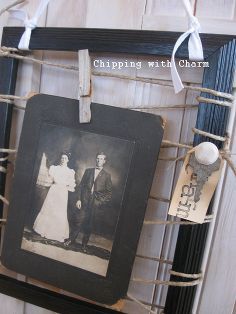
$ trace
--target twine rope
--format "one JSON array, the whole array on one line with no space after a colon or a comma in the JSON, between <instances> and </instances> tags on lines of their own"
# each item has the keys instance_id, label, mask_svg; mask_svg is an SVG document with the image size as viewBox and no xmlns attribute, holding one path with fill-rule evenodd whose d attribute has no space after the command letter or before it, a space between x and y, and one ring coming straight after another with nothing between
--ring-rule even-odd
<instances>
[{"instance_id":1,"label":"twine rope","mask_svg":"<svg viewBox=\"0 0 236 314\"><path fill-rule=\"evenodd\" d=\"M173 263L173 261L166 259L165 259L158 257L144 256L145 255L136 254L136 257L140 258L145 259L156 261L160 263L163 263L172 265Z\"/></svg>"},{"instance_id":2,"label":"twine rope","mask_svg":"<svg viewBox=\"0 0 236 314\"><path fill-rule=\"evenodd\" d=\"M177 281L179 282L168 280L152 280L141 278L133 278L131 279L134 283L135 282L146 284L157 284L171 286L177 286L181 287L194 286L198 284L202 281L203 277L203 275L202 273L194 274L189 274L181 272L173 271L175 270L171 270L169 271L170 275L172 275L178 277L190 279L195 279L190 281L185 282Z\"/></svg>"},{"instance_id":3,"label":"twine rope","mask_svg":"<svg viewBox=\"0 0 236 314\"><path fill-rule=\"evenodd\" d=\"M0 219L0 223L5 224L6 224L6 219Z\"/></svg>"},{"instance_id":4,"label":"twine rope","mask_svg":"<svg viewBox=\"0 0 236 314\"><path fill-rule=\"evenodd\" d=\"M60 68L70 70L77 71L79 70L78 67L69 65L66 65L54 63L49 62L34 58L33 57L25 56L16 53L21 51L17 50L19 49L14 48L0 47L0 57L8 57L19 60L23 60L32 62L37 64Z\"/></svg>"},{"instance_id":5,"label":"twine rope","mask_svg":"<svg viewBox=\"0 0 236 314\"><path fill-rule=\"evenodd\" d=\"M153 199L159 201L167 203L170 203L170 199L165 198L157 196L151 195L150 194L149 199Z\"/></svg>"},{"instance_id":6,"label":"twine rope","mask_svg":"<svg viewBox=\"0 0 236 314\"><path fill-rule=\"evenodd\" d=\"M169 140L162 140L162 147L173 147L171 146L175 147L184 148L192 149L194 147L186 144L173 142Z\"/></svg>"},{"instance_id":7,"label":"twine rope","mask_svg":"<svg viewBox=\"0 0 236 314\"><path fill-rule=\"evenodd\" d=\"M176 225L194 225L199 223L188 221L174 221L164 220L160 220L156 219L158 220L144 220L144 225ZM212 215L207 215L205 218L203 223L209 223L213 220L214 216Z\"/></svg>"},{"instance_id":8,"label":"twine rope","mask_svg":"<svg viewBox=\"0 0 236 314\"><path fill-rule=\"evenodd\" d=\"M197 96L196 98L199 103L205 103L214 104L222 106L230 107L232 106L232 102L224 101L222 101L214 99L204 97L200 96Z\"/></svg>"},{"instance_id":9,"label":"twine rope","mask_svg":"<svg viewBox=\"0 0 236 314\"><path fill-rule=\"evenodd\" d=\"M10 149L0 148L0 153L3 153L12 154L17 152L18 151L14 149ZM4 196L0 194L0 201L2 201L5 205L9 206L9 202ZM5 173L6 175L7 171L7 168L3 166L0 166L0 172ZM7 157L2 157L0 158L0 162L3 162L8 160L9 156L5 156ZM1 219L0 218L0 222L2 222L7 220Z\"/></svg>"},{"instance_id":10,"label":"twine rope","mask_svg":"<svg viewBox=\"0 0 236 314\"><path fill-rule=\"evenodd\" d=\"M227 139L227 137L223 137L221 136L215 135L211 133L200 130L196 128L192 128L192 131L196 134L211 138L212 139L219 141L225 142Z\"/></svg>"},{"instance_id":11,"label":"twine rope","mask_svg":"<svg viewBox=\"0 0 236 314\"><path fill-rule=\"evenodd\" d=\"M75 66L53 63L37 59L32 57L20 55L20 51L18 49L9 47L0 47L0 56L14 58L19 60L23 60L33 62L41 65L45 65L53 67L56 67L69 70L77 71L80 69ZM125 75L115 74L103 72L98 72L93 70L92 73L93 76L97 76L108 77L127 80L139 81L145 83L156 84L161 86L170 87L174 88L173 84L169 83L163 82L157 79L137 77L134 77ZM184 85L185 90L191 90L211 94L211 95L227 99L231 101L235 100L232 94L222 92L214 90L208 88L192 86ZM197 106L196 104L192 106ZM212 99L211 102L212 104Z\"/></svg>"},{"instance_id":12,"label":"twine rope","mask_svg":"<svg viewBox=\"0 0 236 314\"><path fill-rule=\"evenodd\" d=\"M151 310L149 307L142 302L138 300L138 299L131 295L132 294L127 293L127 298L133 301L149 312L149 313L156 314L156 311Z\"/></svg>"},{"instance_id":13,"label":"twine rope","mask_svg":"<svg viewBox=\"0 0 236 314\"><path fill-rule=\"evenodd\" d=\"M5 205L9 206L9 202L5 197L0 194L0 199Z\"/></svg>"},{"instance_id":14,"label":"twine rope","mask_svg":"<svg viewBox=\"0 0 236 314\"><path fill-rule=\"evenodd\" d=\"M173 281L157 280L152 280L140 278L135 278L131 279L131 281L139 283L147 284L164 285L168 286L185 287L193 286L197 285L202 282L202 278L201 278L194 280L186 282L177 281Z\"/></svg>"},{"instance_id":15,"label":"twine rope","mask_svg":"<svg viewBox=\"0 0 236 314\"><path fill-rule=\"evenodd\" d=\"M171 270L168 272L172 275L184 278L194 279L198 279L202 278L202 273L196 274L189 274L178 272Z\"/></svg>"}]
</instances>

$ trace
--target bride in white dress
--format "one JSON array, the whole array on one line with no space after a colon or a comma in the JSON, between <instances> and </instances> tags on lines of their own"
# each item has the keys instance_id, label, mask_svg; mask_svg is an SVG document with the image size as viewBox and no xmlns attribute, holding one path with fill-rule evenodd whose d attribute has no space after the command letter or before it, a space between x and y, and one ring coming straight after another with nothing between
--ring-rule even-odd
<instances>
[{"instance_id":1,"label":"bride in white dress","mask_svg":"<svg viewBox=\"0 0 236 314\"><path fill-rule=\"evenodd\" d=\"M69 225L67 217L68 191L74 192L75 188L75 171L67 166L69 159L69 154L65 153L62 153L60 163L61 164L56 166L52 165L49 169L49 174L52 178L53 182L49 190L42 207L34 223L33 228L35 232L48 239L55 240L62 242L69 237Z\"/></svg>"}]
</instances>

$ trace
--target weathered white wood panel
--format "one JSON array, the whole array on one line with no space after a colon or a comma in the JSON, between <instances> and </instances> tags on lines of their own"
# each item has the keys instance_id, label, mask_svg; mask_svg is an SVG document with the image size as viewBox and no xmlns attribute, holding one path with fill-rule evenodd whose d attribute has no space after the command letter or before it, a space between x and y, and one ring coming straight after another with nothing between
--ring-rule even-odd
<instances>
[{"instance_id":1,"label":"weathered white wood panel","mask_svg":"<svg viewBox=\"0 0 236 314\"><path fill-rule=\"evenodd\" d=\"M85 27L86 16L87 8L88 1L80 0L61 0L57 1L53 0L55 1L50 1L48 8L47 21L47 27Z\"/></svg>"},{"instance_id":2,"label":"weathered white wood panel","mask_svg":"<svg viewBox=\"0 0 236 314\"><path fill-rule=\"evenodd\" d=\"M39 90L40 78L40 66L35 64L27 63L21 64L20 62L16 87L16 95L20 95L24 96L31 91L37 92ZM26 305L23 301L17 300L17 302L12 298L2 295L1 296L1 307L2 313L10 314L11 313L28 313ZM10 147L17 147L19 142L20 133L22 125L24 115L24 111L20 110L14 110L13 115L13 121L12 125L10 143ZM16 7L27 9L29 16L32 16L36 9L38 4L38 0L32 0ZM17 26L22 25L22 22L12 18L9 18L9 14L5 13L4 25L13 26ZM8 174L7 187L6 186L7 194L8 199L9 197L9 192L11 184L12 172L13 169L11 168ZM13 277L17 276L18 279L25 280L23 276L18 275L3 268L1 271L3 273ZM43 26L45 25L46 11L39 20L38 25ZM33 55L38 58L41 58L41 52L37 52ZM33 313L34 306L30 305L31 308L30 313ZM14 156L10 156L11 160L14 160ZM2 20L0 16L0 23ZM42 309L43 312L47 310Z\"/></svg>"},{"instance_id":3,"label":"weathered white wood panel","mask_svg":"<svg viewBox=\"0 0 236 314\"><path fill-rule=\"evenodd\" d=\"M24 302L14 298L6 296L7 295L0 294L0 302L1 306L0 313L3 314L23 314L24 312Z\"/></svg>"},{"instance_id":4,"label":"weathered white wood panel","mask_svg":"<svg viewBox=\"0 0 236 314\"><path fill-rule=\"evenodd\" d=\"M186 14L183 6L182 1L176 0L165 1L159 0L147 0L145 15L156 15L158 18L159 14L161 16L183 16L183 18ZM194 4L195 0L192 0L191 3Z\"/></svg>"},{"instance_id":5,"label":"weathered white wood panel","mask_svg":"<svg viewBox=\"0 0 236 314\"><path fill-rule=\"evenodd\" d=\"M199 19L201 26L201 32L206 33L231 34L235 34L236 21L235 18L235 0L216 0L218 1L210 0L207 1L203 0L192 0L191 3L196 15ZM188 20L183 8L182 1L170 0L172 1L165 1L161 0L159 1L147 0L147 4L144 16L143 17L143 22L142 29L149 29L167 31L186 31L188 27Z\"/></svg>"},{"instance_id":6,"label":"weathered white wood panel","mask_svg":"<svg viewBox=\"0 0 236 314\"><path fill-rule=\"evenodd\" d=\"M25 303L24 314L53 314L57 312L53 312L37 306L31 305L33 304ZM8 313L10 314L10 312Z\"/></svg>"},{"instance_id":7,"label":"weathered white wood panel","mask_svg":"<svg viewBox=\"0 0 236 314\"><path fill-rule=\"evenodd\" d=\"M187 19L181 1L147 0L131 1L117 0L112 1L104 0L94 1L76 0L52 0L47 13L40 19L40 25L68 27L85 27L153 29L163 30L182 31L187 29ZM236 220L233 210L234 199L232 197L234 179L229 171L225 187L226 201L223 197L221 213L215 234L211 257L201 302L199 306L199 314L212 313L229 313L233 311L235 292L233 279L235 283L234 270L235 251L226 239L235 239L233 224ZM93 77L93 100L98 102L116 106L127 107L155 106L159 104L181 104L194 102L194 92L183 92L177 96L173 93L173 89L143 83L111 78ZM40 77L41 67L25 63L20 68L17 84L16 94L24 95L30 91L36 91L73 98L77 98L78 90L78 74L73 71L54 69L44 66ZM196 5L196 11L202 25L202 30L206 32L225 33L235 33L235 1L226 0L208 1L199 0L191 2ZM139 244L138 253L157 257L161 256L170 260L173 256L178 227L144 226ZM149 112L161 113L167 120L167 126L164 137L175 141L192 142L192 135L189 129L194 123L196 116L196 110L149 110ZM169 162L159 161L152 189L152 195L169 198L181 163L176 167ZM153 261L136 258L133 275L146 278L166 279L169 267ZM158 287L154 292L154 286L147 286L131 283L129 293L149 303L164 304L166 292L166 287ZM6 296L0 295L1 304L4 304L4 313L22 313L25 307L25 313L48 313L48 311L29 305ZM154 77L168 82L170 78L170 69L161 68L154 70L144 66L139 70L133 69L113 70L114 73L145 77ZM167 204L159 201L149 200L146 218L153 218L165 219L167 212ZM46 52L43 57L46 60L77 65L77 53L58 53ZM180 69L180 75L185 83L201 83L202 69ZM12 147L17 146L22 123L23 112L15 111L14 115L11 142ZM139 305L130 302L126 302L125 311L129 313L146 313ZM183 154L183 150L171 149L163 149L160 156L175 156ZM39 0L30 0L24 5L28 7L31 16ZM0 27L7 24L8 15L4 14L0 19ZM125 57L111 55L105 56L97 55L93 57L116 59ZM21 25L18 21L9 20L8 25ZM11 1L1 0L0 8ZM139 60L126 55L127 60ZM225 266L225 260L230 261L227 270ZM141 58L142 61L155 58ZM99 71L110 71L108 68ZM41 53L37 53L37 57L41 57ZM213 277L217 269L217 276Z\"/></svg>"},{"instance_id":8,"label":"weathered white wood panel","mask_svg":"<svg viewBox=\"0 0 236 314\"><path fill-rule=\"evenodd\" d=\"M145 8L146 0L112 0L114 1L106 0L88 0L87 3L86 23L86 27L107 28L130 29L141 29L142 17Z\"/></svg>"},{"instance_id":9,"label":"weathered white wood panel","mask_svg":"<svg viewBox=\"0 0 236 314\"><path fill-rule=\"evenodd\" d=\"M157 0L159 1L151 0L147 0L147 3L145 13L143 17L143 22L142 29L153 29L167 31L183 31L187 26L187 19L185 11L183 6L182 1L174 0L169 1ZM192 8L195 4L195 0L191 0Z\"/></svg>"},{"instance_id":10,"label":"weathered white wood panel","mask_svg":"<svg viewBox=\"0 0 236 314\"><path fill-rule=\"evenodd\" d=\"M3 27L7 25L8 15L8 13L6 12L4 13L0 16L0 38L2 38L2 33ZM13 0L12 1L6 0L2 0L0 3L0 11L4 9L7 5L9 5L13 3Z\"/></svg>"},{"instance_id":11,"label":"weathered white wood panel","mask_svg":"<svg viewBox=\"0 0 236 314\"><path fill-rule=\"evenodd\" d=\"M222 198L221 200L214 232L210 254L202 289L201 297L198 308L199 313L219 314L224 313L235 313L236 291L236 271L235 273L236 248L235 244L236 238L236 230L235 226L236 218L235 206L236 200L236 196L235 192L236 188L235 176L229 167L227 170L222 192ZM235 122L232 138L232 144L231 149L233 162L236 163L236 124Z\"/></svg>"},{"instance_id":12,"label":"weathered white wood panel","mask_svg":"<svg viewBox=\"0 0 236 314\"><path fill-rule=\"evenodd\" d=\"M229 20L233 20L235 17L235 0L210 0L206 1L202 0L198 0L197 3L196 9L196 13L198 17L219 19L219 23L221 19Z\"/></svg>"}]
</instances>

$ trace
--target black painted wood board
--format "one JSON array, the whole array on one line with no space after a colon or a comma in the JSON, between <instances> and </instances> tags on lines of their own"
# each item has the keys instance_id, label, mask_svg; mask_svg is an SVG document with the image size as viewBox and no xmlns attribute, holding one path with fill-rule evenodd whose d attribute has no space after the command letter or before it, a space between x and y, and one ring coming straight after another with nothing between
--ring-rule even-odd
<instances>
[{"instance_id":1,"label":"black painted wood board","mask_svg":"<svg viewBox=\"0 0 236 314\"><path fill-rule=\"evenodd\" d=\"M0 94L14 94L17 72L17 66L18 62L16 60L12 59L0 58ZM0 103L0 148L4 148L8 147L9 143L10 135L11 124L12 112L13 107L12 104ZM4 196L6 174L0 171L0 194ZM3 213L3 204L4 203L0 202L0 212L1 218ZM0 157L4 157L6 155L0 152ZM7 162L3 162L3 166L7 166Z\"/></svg>"},{"instance_id":2,"label":"black painted wood board","mask_svg":"<svg viewBox=\"0 0 236 314\"><path fill-rule=\"evenodd\" d=\"M46 50L69 51L77 51L81 49L88 49L92 52L109 52L118 53L141 54L165 56L171 56L175 44L181 33L177 32L150 31L142 30L130 30L108 29L80 28L41 28L39 27L32 31L32 35L29 48L33 50ZM204 53L205 58L206 58L235 37L231 35L200 34L203 45ZM24 27L5 27L2 38L5 47L17 47L24 30ZM184 58L188 58L188 46L186 40L176 53L176 57Z\"/></svg>"},{"instance_id":3,"label":"black painted wood board","mask_svg":"<svg viewBox=\"0 0 236 314\"><path fill-rule=\"evenodd\" d=\"M206 240L209 224L202 224L204 225L180 226L174 259L173 268L175 271L192 274L201 272L201 265L204 252L204 245ZM232 93L232 89L235 70L236 50L236 42L233 40L216 52L208 59L210 67L204 71L203 84L204 87L228 93ZM225 136L228 117L230 111L229 107L224 107L217 105L207 105L202 102L199 106L196 125L196 128L220 136ZM187 313L191 313L196 286L185 288L171 287L169 288L166 302L165 313L174 313L178 314ZM196 134L194 138L194 147L202 142L207 140L216 144L219 149L222 148L222 142L201 136ZM177 281L184 281L182 278L171 276L170 280ZM200 95L206 97L213 99L221 99L214 96L209 97L205 92ZM207 213L212 214L212 201ZM176 299L176 303L172 302Z\"/></svg>"}]
</instances>

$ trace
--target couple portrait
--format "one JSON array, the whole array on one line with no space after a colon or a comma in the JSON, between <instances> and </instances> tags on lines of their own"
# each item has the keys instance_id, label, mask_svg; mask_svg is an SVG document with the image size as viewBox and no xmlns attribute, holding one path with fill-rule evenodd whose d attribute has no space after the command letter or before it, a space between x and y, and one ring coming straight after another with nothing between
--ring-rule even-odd
<instances>
[{"instance_id":1,"label":"couple portrait","mask_svg":"<svg viewBox=\"0 0 236 314\"><path fill-rule=\"evenodd\" d=\"M91 133L54 126L45 125L40 138L35 166L35 172L36 184L33 188L32 195L31 210L26 220L22 242L22 248L35 253L105 276L107 271L111 251L114 239L116 226L118 221L130 161L132 153L132 145L129 141Z\"/></svg>"}]
</instances>

